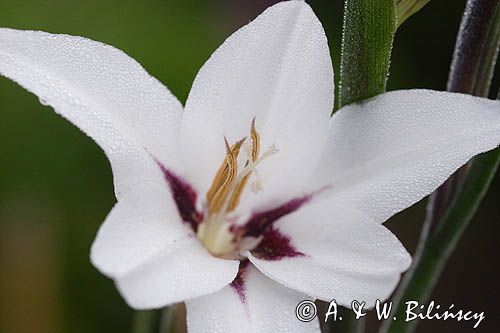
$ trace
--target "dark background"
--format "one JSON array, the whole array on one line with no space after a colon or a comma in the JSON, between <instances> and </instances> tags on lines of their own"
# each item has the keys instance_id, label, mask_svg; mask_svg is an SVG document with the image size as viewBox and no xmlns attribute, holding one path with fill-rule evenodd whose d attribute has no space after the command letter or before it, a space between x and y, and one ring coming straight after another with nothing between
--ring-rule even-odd
<instances>
[{"instance_id":1,"label":"dark background","mask_svg":"<svg viewBox=\"0 0 500 333\"><path fill-rule=\"evenodd\" d=\"M91 266L88 257L91 243L99 226L114 203L111 172L107 161L97 145L70 124L39 103L37 98L6 79L0 77L0 332L16 333L77 332L128 332L133 312L125 304L110 281ZM202 64L226 37L275 1L237 0L192 1L180 0L119 1L33 0L0 0L0 26L81 35L116 46L135 58L152 74L165 84L184 102L195 74ZM500 232L499 181L498 176L446 268L432 298L444 307L454 302L455 307L486 312L486 318L475 332L497 332L500 326L499 257ZM404 23L397 32L388 89L420 88L445 89L450 60L465 0L433 0L421 12ZM338 74L343 1L339 0L308 1L325 26L335 66ZM414 250L425 208L422 202L395 217L387 224L400 238L410 251ZM472 332L472 322L440 321L425 321L419 327L419 332ZM370 322L368 332L375 332L375 322Z\"/></svg>"}]
</instances>

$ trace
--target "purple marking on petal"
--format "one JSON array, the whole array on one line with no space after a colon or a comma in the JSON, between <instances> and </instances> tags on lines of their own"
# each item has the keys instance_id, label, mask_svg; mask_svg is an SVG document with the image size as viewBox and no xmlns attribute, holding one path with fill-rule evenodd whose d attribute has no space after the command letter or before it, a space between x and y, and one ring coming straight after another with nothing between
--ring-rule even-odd
<instances>
[{"instance_id":1,"label":"purple marking on petal","mask_svg":"<svg viewBox=\"0 0 500 333\"><path fill-rule=\"evenodd\" d=\"M261 241L254 250L250 251L254 256L261 259L273 261L276 260L280 260L284 258L297 257L304 256L304 254L296 250L291 243L290 237L281 233L278 229L271 227L265 232Z\"/></svg>"},{"instance_id":2,"label":"purple marking on petal","mask_svg":"<svg viewBox=\"0 0 500 333\"><path fill-rule=\"evenodd\" d=\"M232 232L241 237L258 237L266 232L266 231L271 225L282 217L296 211L306 203L310 201L313 195L305 195L307 196L293 199L275 208L261 212L253 213L247 223L241 227L233 228Z\"/></svg>"},{"instance_id":3,"label":"purple marking on petal","mask_svg":"<svg viewBox=\"0 0 500 333\"><path fill-rule=\"evenodd\" d=\"M196 210L196 205L197 195L195 191L188 182L178 176L168 169L160 162L157 159L156 161L162 172L168 184L182 220L190 225L196 233L198 226L202 220L202 214Z\"/></svg>"},{"instance_id":4,"label":"purple marking on petal","mask_svg":"<svg viewBox=\"0 0 500 333\"><path fill-rule=\"evenodd\" d=\"M238 295L242 303L246 304L245 283L245 277L248 265L249 265L249 260L243 260L245 261L241 261L239 267L238 272L235 278L230 284L230 285L233 289Z\"/></svg>"}]
</instances>

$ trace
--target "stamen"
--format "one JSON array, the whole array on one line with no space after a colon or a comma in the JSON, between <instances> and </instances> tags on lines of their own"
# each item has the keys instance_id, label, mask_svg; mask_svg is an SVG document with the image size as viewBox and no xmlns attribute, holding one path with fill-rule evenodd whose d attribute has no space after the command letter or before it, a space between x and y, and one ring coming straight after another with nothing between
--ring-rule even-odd
<instances>
[{"instance_id":1,"label":"stamen","mask_svg":"<svg viewBox=\"0 0 500 333\"><path fill-rule=\"evenodd\" d=\"M256 118L254 117L252 121L251 127L251 131L252 151L252 161L254 161L255 162L258 158L260 150L260 137L256 129L256 125L255 124Z\"/></svg>"},{"instance_id":2,"label":"stamen","mask_svg":"<svg viewBox=\"0 0 500 333\"><path fill-rule=\"evenodd\" d=\"M256 193L263 190L261 178L257 170L257 165L265 159L277 153L279 149L274 145L270 146L260 157L260 136L256 128L256 122L254 117L250 130L250 142L245 142L245 138L236 142L232 147L225 137L226 155L221 165L217 171L213 181L206 195L206 212L203 223L201 223L197 231L198 237L212 254L219 257L239 258L242 249L246 250L254 248L258 239L244 240L240 236L237 241L230 229L233 226L227 214L236 209L240 201L243 191L253 173L255 179L251 184L251 190ZM238 168L238 158L242 146L245 151L246 160L242 168Z\"/></svg>"},{"instance_id":3,"label":"stamen","mask_svg":"<svg viewBox=\"0 0 500 333\"><path fill-rule=\"evenodd\" d=\"M238 167L237 159L242 145L246 138L240 140L231 147L225 137L226 153L226 158L217 172L213 182L206 196L207 200L208 213L216 213L221 209L229 194L237 177Z\"/></svg>"},{"instance_id":4,"label":"stamen","mask_svg":"<svg viewBox=\"0 0 500 333\"><path fill-rule=\"evenodd\" d=\"M248 161L253 160L252 152L253 148L247 141L243 144L243 148L246 155L247 161L245 165L245 167L248 163ZM253 143L253 139L251 139L252 141Z\"/></svg>"},{"instance_id":5,"label":"stamen","mask_svg":"<svg viewBox=\"0 0 500 333\"><path fill-rule=\"evenodd\" d=\"M250 132L251 134L251 142L252 146L251 151L248 143L245 143L244 149L247 154L247 161L245 167L252 165L258 158L260 147L260 137L256 129L255 122L255 116L252 121ZM256 171L254 167L252 170L247 174L238 182L234 191L230 198L227 210L229 212L233 211L238 205L240 201L241 196L246 185L249 179L251 171Z\"/></svg>"},{"instance_id":6,"label":"stamen","mask_svg":"<svg viewBox=\"0 0 500 333\"><path fill-rule=\"evenodd\" d=\"M250 174L249 174L243 178L237 185L230 198L227 210L229 212L233 211L238 205L244 188L249 178Z\"/></svg>"}]
</instances>

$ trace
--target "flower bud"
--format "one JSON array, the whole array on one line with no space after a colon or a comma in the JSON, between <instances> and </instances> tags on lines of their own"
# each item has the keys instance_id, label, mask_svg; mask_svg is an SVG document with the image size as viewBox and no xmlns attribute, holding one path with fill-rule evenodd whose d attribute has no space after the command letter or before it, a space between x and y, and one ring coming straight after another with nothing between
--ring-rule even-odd
<instances>
[{"instance_id":1,"label":"flower bud","mask_svg":"<svg viewBox=\"0 0 500 333\"><path fill-rule=\"evenodd\" d=\"M417 12L425 6L430 0L396 0L397 10L397 23L398 27L408 18Z\"/></svg>"}]
</instances>

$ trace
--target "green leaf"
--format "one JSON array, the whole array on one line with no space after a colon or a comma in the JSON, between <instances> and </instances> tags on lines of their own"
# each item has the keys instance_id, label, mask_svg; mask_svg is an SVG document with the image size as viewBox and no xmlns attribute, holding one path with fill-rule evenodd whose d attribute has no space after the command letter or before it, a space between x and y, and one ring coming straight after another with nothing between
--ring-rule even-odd
<instances>
[{"instance_id":1,"label":"green leaf","mask_svg":"<svg viewBox=\"0 0 500 333\"><path fill-rule=\"evenodd\" d=\"M389 74L390 59L394 36L396 29L396 4L394 0L346 0L345 5L340 75L338 108L385 92L387 79Z\"/></svg>"}]
</instances>

